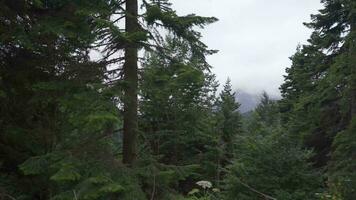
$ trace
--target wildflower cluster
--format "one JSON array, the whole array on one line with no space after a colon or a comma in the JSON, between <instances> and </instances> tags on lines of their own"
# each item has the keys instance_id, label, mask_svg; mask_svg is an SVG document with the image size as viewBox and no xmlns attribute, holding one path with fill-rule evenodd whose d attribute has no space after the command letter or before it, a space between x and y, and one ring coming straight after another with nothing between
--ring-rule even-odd
<instances>
[{"instance_id":1,"label":"wildflower cluster","mask_svg":"<svg viewBox=\"0 0 356 200\"><path fill-rule=\"evenodd\" d=\"M191 190L188 194L191 198L191 199L198 200L211 200L216 199L216 194L221 191L217 188L213 188L212 182L203 180L201 181L196 182L196 186L197 185L202 189L195 188Z\"/></svg>"}]
</instances>

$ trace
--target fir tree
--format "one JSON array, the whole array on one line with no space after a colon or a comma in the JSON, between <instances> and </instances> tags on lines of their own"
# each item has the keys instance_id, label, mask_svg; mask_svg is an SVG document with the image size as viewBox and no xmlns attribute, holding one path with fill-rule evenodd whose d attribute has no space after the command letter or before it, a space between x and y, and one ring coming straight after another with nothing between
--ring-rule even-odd
<instances>
[{"instance_id":1,"label":"fir tree","mask_svg":"<svg viewBox=\"0 0 356 200\"><path fill-rule=\"evenodd\" d=\"M178 39L186 40L192 50L193 56L200 60L205 67L209 67L205 60L205 56L214 52L207 50L207 46L200 41L201 34L193 29L196 26L202 27L216 21L216 18L210 17L201 17L193 14L185 16L178 16L174 10L172 10L171 5L168 0L161 0L143 1L141 5L135 0L131 0L124 2L118 1L117 9L113 14L115 19L105 23L106 27L102 32L101 43L105 46L106 58L108 58L116 53L124 50L124 58L116 57L111 60L111 64L119 61L124 60L122 73L124 81L124 105L123 154L123 162L127 164L131 165L137 156L137 137L138 133L137 120L138 103L137 102L138 80L138 51L143 48L149 51L154 51L159 52L164 56L164 51L162 47L162 37L159 33L158 29L162 28L168 31ZM123 30L115 24L123 18L125 19L125 30ZM144 13L138 14L139 7L141 7ZM120 6L125 4L125 8ZM118 68L116 71L122 69Z\"/></svg>"},{"instance_id":2,"label":"fir tree","mask_svg":"<svg viewBox=\"0 0 356 200\"><path fill-rule=\"evenodd\" d=\"M161 167L157 168L155 173L162 173L162 166L177 166L181 170L185 171L186 177L176 178L176 173L171 174L177 181L175 185L179 183L180 187L177 191L184 192L189 192L192 184L196 181L215 175L215 168L211 167L212 165L210 158L214 152L212 149L215 144L215 139L213 133L213 116L212 109L215 98L216 83L212 74L206 69L201 69L200 61L191 55L191 50L187 42L168 37L164 46L167 54L174 55L174 60L169 60L156 53L150 53L145 64L142 77L141 90L141 127L144 134L142 138L142 143L148 144L144 146L145 152L151 152ZM168 185L162 185L158 186L161 180L156 179L156 184L157 190L155 197L158 198L171 193ZM194 171L182 169L195 169ZM155 187L151 183L150 187ZM202 169L198 172L197 168Z\"/></svg>"},{"instance_id":3,"label":"fir tree","mask_svg":"<svg viewBox=\"0 0 356 200\"><path fill-rule=\"evenodd\" d=\"M355 15L355 2L346 0L335 1L327 0L322 1L325 7L317 14L312 16L312 22L305 24L314 30L308 45L304 45L292 58L293 64L291 68L287 70L286 82L281 86L283 98L281 110L286 111L283 118L288 123L287 127L293 135L300 135L303 141L306 146L315 150L316 154L314 158L317 167L327 166L330 180L329 187L338 189L333 191L335 198L352 199L351 192L348 184L345 180L353 182L353 178L341 175L344 171L347 175L349 167L354 165L354 161L348 162L346 158L340 155L340 150L347 146L348 151L346 151L348 155L354 155L355 151L352 137L348 134L353 128L353 124L355 100L355 35L354 31ZM343 168L335 168L338 162L346 164ZM343 185L338 188L337 185Z\"/></svg>"},{"instance_id":4,"label":"fir tree","mask_svg":"<svg viewBox=\"0 0 356 200\"><path fill-rule=\"evenodd\" d=\"M229 164L234 157L234 152L237 134L241 134L242 129L241 126L241 118L240 114L238 110L241 105L236 101L235 96L235 92L232 92L232 87L230 78L225 83L224 87L219 96L220 98L217 104L217 122L218 146L218 151L217 182L221 181L221 177L223 169Z\"/></svg>"}]
</instances>

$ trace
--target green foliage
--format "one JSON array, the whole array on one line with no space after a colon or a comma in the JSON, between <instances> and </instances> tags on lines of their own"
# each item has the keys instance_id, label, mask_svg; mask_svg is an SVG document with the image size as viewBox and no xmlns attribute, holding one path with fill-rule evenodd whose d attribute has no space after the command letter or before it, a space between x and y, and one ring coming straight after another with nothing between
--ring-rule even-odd
<instances>
[{"instance_id":1,"label":"green foliage","mask_svg":"<svg viewBox=\"0 0 356 200\"><path fill-rule=\"evenodd\" d=\"M194 52L203 57L205 53L210 54L216 52L206 50L206 46L200 41L201 34L193 29L196 25L202 28L206 25L210 24L217 21L217 19L213 17L206 17L196 16L195 14L191 14L184 16L178 16L175 11L170 8L170 4L166 1L158 0L160 1L152 1L148 3L146 0L144 4L147 10L145 15L145 19L148 25L152 27L156 26L161 27L167 29L176 36L181 39L188 41ZM158 23L161 22L162 24Z\"/></svg>"},{"instance_id":2,"label":"green foliage","mask_svg":"<svg viewBox=\"0 0 356 200\"><path fill-rule=\"evenodd\" d=\"M332 160L329 169L330 178L331 182L331 188L334 196L341 199L350 200L356 198L355 194L356 176L355 172L356 162L354 158L356 154L356 140L355 136L356 126L356 122L354 118L349 127L344 131L339 133L336 137L333 144L334 150Z\"/></svg>"},{"instance_id":3,"label":"green foliage","mask_svg":"<svg viewBox=\"0 0 356 200\"><path fill-rule=\"evenodd\" d=\"M348 132L352 129L356 111L355 56L355 11L356 5L354 1L343 0L337 1L323 0L324 8L320 10L318 14L312 15L312 22L305 24L314 31L309 40L309 44L301 46L292 58L293 66L287 70L285 82L281 87L283 99L281 103L282 117L292 137L301 141L306 147L315 151L313 158L316 167L327 168L328 184L330 197L336 199L354 199L351 194L355 184L352 179L354 173L349 172L354 164L350 159L354 153L353 146L354 140Z\"/></svg>"},{"instance_id":4,"label":"green foliage","mask_svg":"<svg viewBox=\"0 0 356 200\"><path fill-rule=\"evenodd\" d=\"M195 159L188 159L180 163L192 150L197 155L210 138L205 135L207 118L202 118L203 114L208 113L212 94L206 95L215 89L209 85L214 77L205 71L208 66L203 56L210 53L200 39L200 34L192 28L212 23L216 18L206 18L193 15L180 17L169 7L169 3L161 1L143 2L147 12L142 16L152 19L147 21L148 27L136 32L127 33L118 27L113 15L118 16L125 13L122 1L97 0L93 1L47 1L37 0L35 1L5 1L0 3L1 18L0 29L0 104L1 124L0 149L1 160L0 175L6 177L0 181L1 194L9 195L19 199L106 199L110 198L135 199L145 199L151 193L150 188L170 191L165 194L173 194L171 190L189 177L196 176L197 167ZM118 161L121 157L121 104L120 87L109 82L112 77L106 65L117 61L109 58L112 52L125 48L125 44L138 44L138 48L144 47L152 51L153 27L159 28L158 21L162 22L181 42L185 43L186 52L181 52L182 57L171 63L173 76L168 82L173 81L168 90L178 90L173 107L177 112L174 116L179 116L180 106L186 107L178 123L183 122L185 126L180 132L183 145L187 141L187 149L173 165L168 162L158 162L154 159L131 170L127 169ZM90 61L89 52L95 47L101 47L101 41L108 55L101 61ZM196 123L194 130L196 137L186 137L190 130L190 123ZM173 58L176 52L173 48L162 59ZM157 78L156 72L147 70L146 77ZM151 178L155 179L155 186L151 186ZM202 108L204 112L199 115L195 114ZM164 148L170 149L168 142ZM183 56L188 50L189 56ZM157 191L160 195L165 192ZM169 158L168 152L165 158Z\"/></svg>"},{"instance_id":5,"label":"green foliage","mask_svg":"<svg viewBox=\"0 0 356 200\"><path fill-rule=\"evenodd\" d=\"M244 123L245 127L244 128L245 130L248 134L264 136L271 134L271 133L276 131L276 129L280 129L281 127L281 116L279 112L279 104L277 101L270 99L269 95L265 92L263 92L260 101L260 103L256 108L251 114L249 119Z\"/></svg>"},{"instance_id":6,"label":"green foliage","mask_svg":"<svg viewBox=\"0 0 356 200\"><path fill-rule=\"evenodd\" d=\"M43 156L39 156L35 157L32 157L27 160L19 166L20 170L26 175L36 175L40 174L44 172L45 168L48 164L48 163L47 159Z\"/></svg>"},{"instance_id":7,"label":"green foliage","mask_svg":"<svg viewBox=\"0 0 356 200\"><path fill-rule=\"evenodd\" d=\"M186 192L190 191L191 179L195 180L204 175L208 174L204 163L210 162L209 157L215 141L215 137L212 130L213 118L212 108L216 87L213 76L205 69L201 67L201 63L192 54L191 49L187 43L183 41L176 40L172 38L167 38L167 42L165 48L168 54L175 54L174 60L167 60L166 58L156 54L151 54L145 66L142 85L142 105L141 109L142 115L142 121L143 139L147 145L144 148L155 156L158 162L168 166L175 165L185 168L191 165L195 166L198 165L200 173L189 173L182 178L177 178L175 174L176 186L179 182L182 191ZM164 175L174 177L174 173L165 171ZM160 185L161 189L167 190L164 185ZM161 167L157 170L164 170ZM211 172L212 177L215 173ZM215 168L215 164L211 167Z\"/></svg>"},{"instance_id":8,"label":"green foliage","mask_svg":"<svg viewBox=\"0 0 356 200\"><path fill-rule=\"evenodd\" d=\"M158 159L154 157L148 158L141 158L140 161L136 167L137 175L142 181L143 189L146 194L147 198L162 199L168 199L166 198L176 199L172 197L179 195L179 189L181 182L185 181L191 177L196 175L201 166L197 165L186 165L182 166L165 164L161 162L157 161Z\"/></svg>"},{"instance_id":9,"label":"green foliage","mask_svg":"<svg viewBox=\"0 0 356 200\"><path fill-rule=\"evenodd\" d=\"M303 199L318 199L315 193L319 192L322 187L321 181L321 174L314 170L308 161L312 155L310 151L303 150L298 143L286 134L281 131L280 123L269 123L272 121L278 121L278 110L275 109L276 105L273 101L269 100L268 96L264 93L261 103L255 111L251 123L253 125L260 124L254 128L249 126L248 133L238 136L236 152L237 156L229 167L225 182L225 193L226 199L259 199L263 198L270 199L288 199L292 200Z\"/></svg>"},{"instance_id":10,"label":"green foliage","mask_svg":"<svg viewBox=\"0 0 356 200\"><path fill-rule=\"evenodd\" d=\"M227 175L226 184L227 199L235 199L236 197L244 199L259 199L265 196L271 196L277 199L288 199L292 200L301 199L318 199L314 194L320 191L321 185L320 174L314 172L307 160L310 158L310 153L302 150L290 142L288 142L289 138L284 138L278 135L267 136L262 138L250 138L246 137L241 139L239 151L240 155L229 168L229 174ZM254 190L261 192L259 193L255 192Z\"/></svg>"},{"instance_id":11,"label":"green foliage","mask_svg":"<svg viewBox=\"0 0 356 200\"><path fill-rule=\"evenodd\" d=\"M89 44L93 43L96 37L96 26L88 19L94 16L105 15L110 7L107 1L35 1L18 1L14 2L6 1L1 3L1 11L0 54L1 60L0 71L1 103L0 136L0 155L2 164L0 168L0 185L1 195L11 196L16 199L98 199L107 198L119 195L123 196L134 192L138 196L142 193L137 180L129 180L116 172L127 170L117 164L119 138L114 130L121 128L119 113L114 101L112 89L102 84L105 77L106 64L99 62L93 62L89 60L88 51ZM98 176L107 176L107 181L91 181Z\"/></svg>"},{"instance_id":12,"label":"green foliage","mask_svg":"<svg viewBox=\"0 0 356 200\"><path fill-rule=\"evenodd\" d=\"M217 110L214 112L216 120L215 128L216 132L216 144L215 151L217 163L216 164L216 181L219 185L225 174L224 172L226 167L236 155L235 151L236 147L236 138L242 134L242 127L241 116L238 110L240 105L235 98L235 92L232 91L232 86L229 78L220 94L219 98L216 102L215 109Z\"/></svg>"},{"instance_id":13,"label":"green foliage","mask_svg":"<svg viewBox=\"0 0 356 200\"><path fill-rule=\"evenodd\" d=\"M142 14L135 16L140 23L135 31L128 32L121 27L120 20L128 17L124 1L94 0L30 0L26 1L0 1L0 199L7 198L20 200L37 199L80 199L95 200L118 199L128 200L163 199L205 199L276 199L291 200L320 199L351 200L355 199L356 103L355 37L356 3L350 0L323 0L324 8L306 25L314 30L307 45L300 46L291 58L292 62L281 88L283 100L279 101L272 100L265 92L262 96L261 103L243 124L230 80L225 85L219 96L216 96L217 84L205 57L217 51L209 50L201 40L201 35L196 29L217 21L212 17L204 17L193 15L179 16L172 8L168 0L145 0L140 3ZM139 144L138 160L129 168L122 163L122 110L127 82L121 81L122 71L110 64L120 65L122 60L118 55L129 47L137 50L144 49L146 53L139 84ZM104 55L100 60L92 61L89 53L95 49L103 51ZM212 188L204 181L196 185L197 180L211 180L221 191ZM166 30L169 36L164 39L162 29ZM325 177L327 188L321 183Z\"/></svg>"}]
</instances>

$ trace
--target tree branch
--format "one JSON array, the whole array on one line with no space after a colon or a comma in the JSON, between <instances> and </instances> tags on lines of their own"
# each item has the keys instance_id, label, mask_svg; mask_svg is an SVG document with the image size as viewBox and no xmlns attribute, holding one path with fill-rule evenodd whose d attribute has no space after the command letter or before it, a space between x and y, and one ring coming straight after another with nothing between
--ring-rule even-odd
<instances>
[{"instance_id":1,"label":"tree branch","mask_svg":"<svg viewBox=\"0 0 356 200\"><path fill-rule=\"evenodd\" d=\"M247 184L243 182L240 180L239 181L240 183L247 188L256 193L262 196L267 199L273 200L277 200L277 199L273 197L258 191L259 190L257 190L253 188Z\"/></svg>"}]
</instances>

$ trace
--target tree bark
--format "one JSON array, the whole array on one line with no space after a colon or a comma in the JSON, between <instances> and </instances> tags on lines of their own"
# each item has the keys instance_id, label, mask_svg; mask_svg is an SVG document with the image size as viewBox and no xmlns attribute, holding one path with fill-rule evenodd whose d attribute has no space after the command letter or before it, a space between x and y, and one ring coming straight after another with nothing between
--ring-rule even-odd
<instances>
[{"instance_id":1,"label":"tree bark","mask_svg":"<svg viewBox=\"0 0 356 200\"><path fill-rule=\"evenodd\" d=\"M125 85L124 94L124 116L123 139L123 163L130 165L135 161L137 154L137 148L138 122L138 101L137 97L138 85L138 47L134 41L126 45L125 52L125 62L123 68ZM138 20L138 0L126 0L126 9L125 26L127 34L129 35L139 31Z\"/></svg>"},{"instance_id":2,"label":"tree bark","mask_svg":"<svg viewBox=\"0 0 356 200\"><path fill-rule=\"evenodd\" d=\"M349 63L351 71L351 86L350 84L351 92L351 119L354 118L356 118L356 21L352 21L350 26L350 45L349 58L350 56Z\"/></svg>"}]
</instances>

